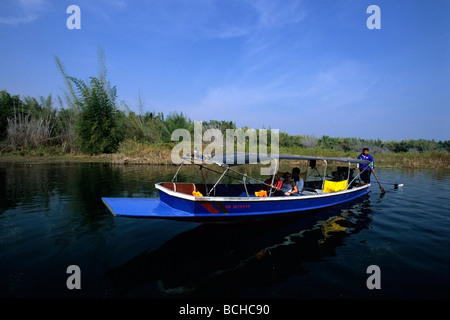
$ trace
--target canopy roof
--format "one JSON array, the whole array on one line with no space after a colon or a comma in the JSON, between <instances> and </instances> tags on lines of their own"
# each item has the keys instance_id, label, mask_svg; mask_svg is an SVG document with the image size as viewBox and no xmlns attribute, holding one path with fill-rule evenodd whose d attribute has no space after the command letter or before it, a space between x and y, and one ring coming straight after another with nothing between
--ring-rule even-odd
<instances>
[{"instance_id":1,"label":"canopy roof","mask_svg":"<svg viewBox=\"0 0 450 320\"><path fill-rule=\"evenodd\" d=\"M208 163L219 163L225 164L230 166L246 164L250 164L263 163L268 164L272 160L302 160L329 161L333 161L345 163L356 163L367 164L371 161L348 158L332 157L319 157L307 156L284 154L280 154L276 156L255 154L235 152L236 153L228 153L220 154L213 156L208 156L204 155L202 159L195 157L182 157L183 159L187 159L199 161L203 160L203 162Z\"/></svg>"},{"instance_id":2,"label":"canopy roof","mask_svg":"<svg viewBox=\"0 0 450 320\"><path fill-rule=\"evenodd\" d=\"M336 157L318 157L306 156L296 155L282 154L278 156L280 160L284 159L291 160L321 160L341 162L350 163L357 163L366 164L371 163L369 162L371 161L348 158Z\"/></svg>"}]
</instances>

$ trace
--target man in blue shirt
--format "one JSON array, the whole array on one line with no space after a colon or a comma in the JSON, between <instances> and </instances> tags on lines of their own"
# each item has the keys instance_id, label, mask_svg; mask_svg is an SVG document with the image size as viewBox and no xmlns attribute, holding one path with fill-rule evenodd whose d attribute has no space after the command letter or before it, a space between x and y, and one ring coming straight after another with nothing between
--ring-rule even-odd
<instances>
[{"instance_id":1,"label":"man in blue shirt","mask_svg":"<svg viewBox=\"0 0 450 320\"><path fill-rule=\"evenodd\" d=\"M356 170L360 170L361 172L360 176L361 180L365 183L370 183L370 176L372 172L375 172L374 160L372 156L372 155L369 154L369 148L363 148L363 150L361 154L357 157L357 159L370 161L370 163L368 164L359 164L358 162Z\"/></svg>"}]
</instances>

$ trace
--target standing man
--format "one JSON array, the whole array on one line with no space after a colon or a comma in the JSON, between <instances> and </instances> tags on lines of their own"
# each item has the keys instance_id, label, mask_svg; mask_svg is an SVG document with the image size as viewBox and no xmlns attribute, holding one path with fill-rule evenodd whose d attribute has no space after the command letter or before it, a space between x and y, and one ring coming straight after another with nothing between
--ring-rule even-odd
<instances>
[{"instance_id":1,"label":"standing man","mask_svg":"<svg viewBox=\"0 0 450 320\"><path fill-rule=\"evenodd\" d=\"M364 183L370 183L370 176L372 172L375 172L374 160L372 156L372 155L369 154L369 148L363 148L363 150L361 154L357 157L357 159L370 161L370 163L368 164L359 164L358 162L356 170L361 170L360 176Z\"/></svg>"}]
</instances>

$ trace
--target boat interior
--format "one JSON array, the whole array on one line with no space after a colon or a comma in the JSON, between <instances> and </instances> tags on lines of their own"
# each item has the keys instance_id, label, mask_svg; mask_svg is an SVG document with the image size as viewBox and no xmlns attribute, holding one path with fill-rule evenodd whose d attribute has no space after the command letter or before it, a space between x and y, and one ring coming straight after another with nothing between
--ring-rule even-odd
<instances>
[{"instance_id":1,"label":"boat interior","mask_svg":"<svg viewBox=\"0 0 450 320\"><path fill-rule=\"evenodd\" d=\"M264 184L247 184L239 183L217 184L214 188L214 184L195 183L175 182L164 182L159 185L172 191L173 191L189 195L194 195L194 193L200 196L208 196L227 197L256 197L255 192L261 191L266 189ZM306 195L318 194L322 193L322 181L307 181L301 193L301 194Z\"/></svg>"},{"instance_id":2,"label":"boat interior","mask_svg":"<svg viewBox=\"0 0 450 320\"><path fill-rule=\"evenodd\" d=\"M262 180L252 179L246 175L228 168L223 172L218 180L215 184L207 183L204 178L202 183L198 183L176 182L177 172L171 182L164 182L160 183L161 186L175 192L189 195L200 196L233 197L246 197L285 196L283 192L272 189L272 194L269 195L269 185L262 182ZM321 173L318 169L323 163L317 166L315 161L308 161L309 170L307 169L298 175L303 179L304 183L303 189L299 193L293 194L293 196L312 195L341 191L353 188L360 185L361 181L354 179L354 169L344 166L337 166L327 176L327 166L325 161L325 171ZM241 175L239 183L219 183L225 174L230 170ZM220 174L220 172L209 169L210 170ZM205 168L200 165L200 169Z\"/></svg>"}]
</instances>

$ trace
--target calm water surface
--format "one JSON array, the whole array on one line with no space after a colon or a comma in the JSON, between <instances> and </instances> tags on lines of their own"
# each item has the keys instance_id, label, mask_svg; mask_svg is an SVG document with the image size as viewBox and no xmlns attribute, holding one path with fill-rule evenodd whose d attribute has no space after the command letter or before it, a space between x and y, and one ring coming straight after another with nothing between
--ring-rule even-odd
<instances>
[{"instance_id":1,"label":"calm water surface","mask_svg":"<svg viewBox=\"0 0 450 320\"><path fill-rule=\"evenodd\" d=\"M379 169L377 174L387 192L382 198L375 180L369 195L355 202L289 219L266 223L227 225L213 225L183 222L113 217L101 201L101 196L157 197L155 182L171 180L176 168L161 166L117 166L98 163L0 163L0 297L51 298L55 297L112 298L193 298L343 299L450 299L450 205L450 171L435 170ZM65 284L70 275L66 272L69 265L78 265L81 271L81 290L69 290ZM366 268L371 265L379 265L381 289L368 290L366 283L369 275ZM180 176L181 180L199 179L199 172L195 168ZM404 183L396 190L393 183Z\"/></svg>"}]
</instances>

